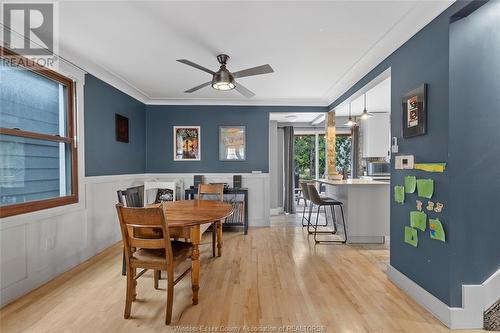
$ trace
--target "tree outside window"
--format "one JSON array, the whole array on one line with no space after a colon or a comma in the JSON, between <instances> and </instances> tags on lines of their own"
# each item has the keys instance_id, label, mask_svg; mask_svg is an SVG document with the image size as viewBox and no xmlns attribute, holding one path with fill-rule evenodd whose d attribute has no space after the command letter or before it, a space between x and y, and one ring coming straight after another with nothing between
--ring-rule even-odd
<instances>
[{"instance_id":1,"label":"tree outside window","mask_svg":"<svg viewBox=\"0 0 500 333\"><path fill-rule=\"evenodd\" d=\"M294 145L294 157L296 173L298 172L299 178L301 180L311 180L316 178L315 171L315 135L296 135ZM346 174L349 172L350 166L351 142L351 136L337 136L336 141L336 161L338 173ZM319 147L319 178L323 177L325 173L326 159L326 144L325 135L321 134L318 141Z\"/></svg>"}]
</instances>

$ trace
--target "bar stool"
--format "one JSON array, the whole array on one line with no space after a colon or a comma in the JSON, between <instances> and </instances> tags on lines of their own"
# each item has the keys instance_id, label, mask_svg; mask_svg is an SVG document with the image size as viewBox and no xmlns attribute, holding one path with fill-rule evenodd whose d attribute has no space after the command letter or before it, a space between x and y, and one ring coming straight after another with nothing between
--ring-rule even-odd
<instances>
[{"instance_id":1,"label":"bar stool","mask_svg":"<svg viewBox=\"0 0 500 333\"><path fill-rule=\"evenodd\" d=\"M302 214L302 219L301 221L302 227L306 227L308 225L304 224L304 219L309 224L310 222L311 210L309 209L308 215L307 219L305 216L307 207L308 209L309 207L308 202L309 201L308 188L308 184L304 182L300 184L302 190L302 194L304 199L304 206Z\"/></svg>"},{"instance_id":2,"label":"bar stool","mask_svg":"<svg viewBox=\"0 0 500 333\"><path fill-rule=\"evenodd\" d=\"M304 201L304 206L302 214L302 219L301 221L302 227L308 227L313 225L311 223L310 225L310 220L312 213L312 204L309 197L308 185L310 184L306 183L301 183L302 195L303 193ZM306 218L306 209L308 209L307 216ZM319 225L322 226L327 226L326 222L324 225ZM308 230L309 234L312 234L312 232ZM307 221L307 224L304 223L304 221Z\"/></svg>"},{"instance_id":3,"label":"bar stool","mask_svg":"<svg viewBox=\"0 0 500 333\"><path fill-rule=\"evenodd\" d=\"M318 207L315 226L314 227L314 231L309 233L311 233L314 235L314 239L316 243L346 243L347 239L346 227L345 222L343 210L343 203L339 201L332 198L325 197L321 197L318 192L316 188L313 184L308 184L308 193L309 199L311 203L311 212L312 210L312 204L317 205ZM336 205L340 207L343 226L344 240L318 240L317 237L318 234L335 234L337 233L335 209ZM326 207L329 206L332 214L334 231L318 231L318 222L320 211L320 209L323 205L325 212L325 225L329 224L328 223L328 216L327 212ZM312 227L312 225L309 221L308 226L308 232L310 224ZM310 215L309 218L310 221Z\"/></svg>"}]
</instances>

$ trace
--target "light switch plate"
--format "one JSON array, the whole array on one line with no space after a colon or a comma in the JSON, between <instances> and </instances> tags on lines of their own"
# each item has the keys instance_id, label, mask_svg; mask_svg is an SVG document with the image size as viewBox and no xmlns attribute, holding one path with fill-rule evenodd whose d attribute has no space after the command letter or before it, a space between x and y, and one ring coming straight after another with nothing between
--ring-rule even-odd
<instances>
[{"instance_id":1,"label":"light switch plate","mask_svg":"<svg viewBox=\"0 0 500 333\"><path fill-rule=\"evenodd\" d=\"M391 140L391 152L394 153L398 153L399 149L398 144L398 138L396 137L392 137Z\"/></svg>"},{"instance_id":2,"label":"light switch plate","mask_svg":"<svg viewBox=\"0 0 500 333\"><path fill-rule=\"evenodd\" d=\"M396 156L395 159L395 169L413 169L414 167L414 155L402 155L400 156Z\"/></svg>"}]
</instances>

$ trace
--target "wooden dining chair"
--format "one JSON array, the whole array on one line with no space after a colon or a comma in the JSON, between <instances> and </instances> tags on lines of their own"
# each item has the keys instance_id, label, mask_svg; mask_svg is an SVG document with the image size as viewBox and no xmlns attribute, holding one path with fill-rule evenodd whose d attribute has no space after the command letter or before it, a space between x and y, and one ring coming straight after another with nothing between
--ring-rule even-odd
<instances>
[{"instance_id":1,"label":"wooden dining chair","mask_svg":"<svg viewBox=\"0 0 500 333\"><path fill-rule=\"evenodd\" d=\"M127 207L143 207L144 203L144 186L143 185L139 186L131 187L124 190L118 190L117 192L118 198L118 202L123 204Z\"/></svg>"},{"instance_id":2,"label":"wooden dining chair","mask_svg":"<svg viewBox=\"0 0 500 333\"><path fill-rule=\"evenodd\" d=\"M201 200L208 197L211 201L214 196L216 201L223 201L224 184L199 184L198 191L198 199ZM220 221L212 224L212 253L214 258L216 255L216 238L219 237L220 241L219 243L222 244L222 225ZM221 256L221 248L220 244L218 247L218 256Z\"/></svg>"},{"instance_id":3,"label":"wooden dining chair","mask_svg":"<svg viewBox=\"0 0 500 333\"><path fill-rule=\"evenodd\" d=\"M118 199L118 203L122 204L126 207L143 207L144 186L134 186L136 187L131 187L124 190L118 190L117 193ZM122 275L125 276L126 274L125 251L124 249L123 253L122 270Z\"/></svg>"},{"instance_id":4,"label":"wooden dining chair","mask_svg":"<svg viewBox=\"0 0 500 333\"><path fill-rule=\"evenodd\" d=\"M173 302L173 287L191 270L191 266L174 280L174 268L191 257L192 245L185 242L171 241L169 233L166 215L166 205L161 205L157 207L140 208L126 207L121 204L116 204L125 251L127 276L127 285L124 318L129 319L131 312L131 306L136 297L136 290L137 280L149 269L154 270L154 288L158 289L159 272L167 271L167 303L165 321L167 325L171 322ZM137 273L138 268L143 270Z\"/></svg>"}]
</instances>

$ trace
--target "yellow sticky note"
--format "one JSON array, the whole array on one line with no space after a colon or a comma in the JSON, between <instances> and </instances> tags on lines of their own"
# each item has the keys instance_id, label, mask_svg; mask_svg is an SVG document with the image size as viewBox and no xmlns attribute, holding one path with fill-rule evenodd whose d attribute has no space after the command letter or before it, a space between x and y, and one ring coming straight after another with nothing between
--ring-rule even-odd
<instances>
[{"instance_id":1,"label":"yellow sticky note","mask_svg":"<svg viewBox=\"0 0 500 333\"><path fill-rule=\"evenodd\" d=\"M446 163L415 163L414 165L414 169L430 172L444 172L446 165Z\"/></svg>"}]
</instances>

